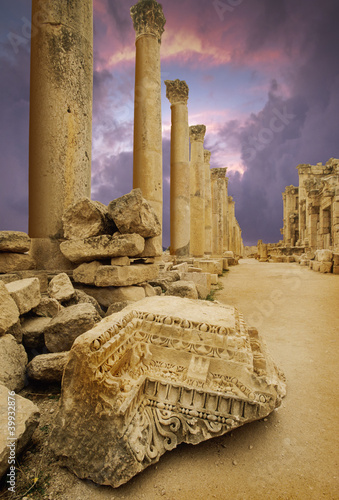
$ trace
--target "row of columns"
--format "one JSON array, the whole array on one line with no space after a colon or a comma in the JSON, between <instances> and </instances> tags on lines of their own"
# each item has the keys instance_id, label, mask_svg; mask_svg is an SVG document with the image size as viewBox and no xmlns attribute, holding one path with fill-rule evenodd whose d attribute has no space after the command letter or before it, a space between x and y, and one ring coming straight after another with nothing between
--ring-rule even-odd
<instances>
[{"instance_id":1,"label":"row of columns","mask_svg":"<svg viewBox=\"0 0 339 500\"><path fill-rule=\"evenodd\" d=\"M30 147L29 170L29 234L33 239L54 242L62 237L62 214L69 205L84 197L90 197L93 70L93 0L74 0L66 5L62 0L32 0L32 18L37 31L32 38L31 65ZM220 256L230 247L229 232L233 223L229 219L229 202L227 191L226 169L210 169L210 152L204 150L205 125L189 126L187 105L189 90L185 81L166 81L166 94L171 104L171 253L178 256ZM160 4L155 0L140 0L130 10L136 36L135 97L133 157L133 188L141 188L144 196L150 203L162 222L162 147L160 47L166 21ZM161 250L162 237L158 236L154 244ZM189 142L191 146L191 160L189 156Z\"/></svg>"}]
</instances>

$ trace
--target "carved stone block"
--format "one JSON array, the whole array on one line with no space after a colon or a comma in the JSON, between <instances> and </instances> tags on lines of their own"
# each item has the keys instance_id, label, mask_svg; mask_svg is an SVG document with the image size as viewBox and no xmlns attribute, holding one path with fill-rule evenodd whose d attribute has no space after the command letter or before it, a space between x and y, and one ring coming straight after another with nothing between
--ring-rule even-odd
<instances>
[{"instance_id":1,"label":"carved stone block","mask_svg":"<svg viewBox=\"0 0 339 500\"><path fill-rule=\"evenodd\" d=\"M256 329L247 327L238 311L230 306L173 297L153 297L142 300L107 318L75 340L64 374L61 401L51 438L51 446L61 462L81 478L88 478L99 484L119 486L150 465L156 463L165 452L173 449L182 442L196 444L215 436L219 436L249 422L263 418L280 405L285 393L284 375L277 369Z\"/></svg>"}]
</instances>

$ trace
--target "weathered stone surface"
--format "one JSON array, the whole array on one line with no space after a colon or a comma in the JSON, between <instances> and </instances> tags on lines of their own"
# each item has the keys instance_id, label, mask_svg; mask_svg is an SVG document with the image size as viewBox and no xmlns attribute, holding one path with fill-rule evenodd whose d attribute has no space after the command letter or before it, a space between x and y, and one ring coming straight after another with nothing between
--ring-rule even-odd
<instances>
[{"instance_id":1,"label":"weathered stone surface","mask_svg":"<svg viewBox=\"0 0 339 500\"><path fill-rule=\"evenodd\" d=\"M101 318L93 305L89 304L78 304L64 309L54 318L51 321L45 330L44 334L46 346L50 352L58 352L70 350L75 339L80 335L93 327Z\"/></svg>"},{"instance_id":2,"label":"weathered stone surface","mask_svg":"<svg viewBox=\"0 0 339 500\"><path fill-rule=\"evenodd\" d=\"M102 266L97 269L95 277L95 285L100 287L109 286L115 286L117 287L134 285L142 283L146 281L156 279L158 275L159 271L158 265L139 265L135 265L120 267L122 266Z\"/></svg>"},{"instance_id":3,"label":"weathered stone surface","mask_svg":"<svg viewBox=\"0 0 339 500\"><path fill-rule=\"evenodd\" d=\"M9 395L8 388L0 384L0 478L4 475L10 466L17 465L11 461L13 455L17 457L28 444L39 422L40 416L39 408L29 400L18 395ZM8 428L9 416L9 407L12 408L15 416L15 425L14 436L10 436Z\"/></svg>"},{"instance_id":4,"label":"weathered stone surface","mask_svg":"<svg viewBox=\"0 0 339 500\"><path fill-rule=\"evenodd\" d=\"M105 234L112 234L116 231L116 227L112 219L108 214L107 206L97 201L92 201L88 198L83 198L68 208L64 213L62 219L63 223L64 237L67 239L82 239Z\"/></svg>"},{"instance_id":5,"label":"weathered stone surface","mask_svg":"<svg viewBox=\"0 0 339 500\"><path fill-rule=\"evenodd\" d=\"M173 271L178 271L176 272L184 273L188 272L188 263L186 262L176 265L175 264L172 268Z\"/></svg>"},{"instance_id":6,"label":"weathered stone surface","mask_svg":"<svg viewBox=\"0 0 339 500\"><path fill-rule=\"evenodd\" d=\"M51 318L55 317L62 309L63 307L55 298L45 297L47 296L42 296L40 302L38 306L32 309L32 312L38 316L43 317L47 317Z\"/></svg>"},{"instance_id":7,"label":"weathered stone surface","mask_svg":"<svg viewBox=\"0 0 339 500\"><path fill-rule=\"evenodd\" d=\"M114 266L129 266L131 262L129 257L117 257L111 259L111 265Z\"/></svg>"},{"instance_id":8,"label":"weathered stone surface","mask_svg":"<svg viewBox=\"0 0 339 500\"><path fill-rule=\"evenodd\" d=\"M339 253L333 253L333 265L335 266L339 266Z\"/></svg>"},{"instance_id":9,"label":"weathered stone surface","mask_svg":"<svg viewBox=\"0 0 339 500\"><path fill-rule=\"evenodd\" d=\"M217 285L218 283L218 275L216 274L212 274L210 275L211 277L211 285Z\"/></svg>"},{"instance_id":10,"label":"weathered stone surface","mask_svg":"<svg viewBox=\"0 0 339 500\"><path fill-rule=\"evenodd\" d=\"M28 255L24 254L4 252L5 253L0 253L0 273L11 273L17 271L36 269L36 263L32 257Z\"/></svg>"},{"instance_id":11,"label":"weathered stone surface","mask_svg":"<svg viewBox=\"0 0 339 500\"><path fill-rule=\"evenodd\" d=\"M328 250L317 250L316 252L315 259L316 261L321 262L331 262L333 257L333 255L332 251Z\"/></svg>"},{"instance_id":12,"label":"weathered stone surface","mask_svg":"<svg viewBox=\"0 0 339 500\"><path fill-rule=\"evenodd\" d=\"M40 290L40 283L38 278L29 278L9 283L5 285L8 291L15 302L18 308L21 315L26 313L35 307L39 305L41 299Z\"/></svg>"},{"instance_id":13,"label":"weathered stone surface","mask_svg":"<svg viewBox=\"0 0 339 500\"><path fill-rule=\"evenodd\" d=\"M62 377L65 366L69 358L69 351L65 352L61 352L44 354L34 357L32 361L28 364L27 369L27 374L30 379L37 381L49 383L57 382L61 382Z\"/></svg>"},{"instance_id":14,"label":"weathered stone surface","mask_svg":"<svg viewBox=\"0 0 339 500\"><path fill-rule=\"evenodd\" d=\"M4 283L0 280L0 335L3 335L7 330L18 322L19 318L19 311L16 303L11 296Z\"/></svg>"},{"instance_id":15,"label":"weathered stone surface","mask_svg":"<svg viewBox=\"0 0 339 500\"><path fill-rule=\"evenodd\" d=\"M331 273L332 271L332 266L333 268L332 262L321 262L320 265L319 271L322 273Z\"/></svg>"},{"instance_id":16,"label":"weathered stone surface","mask_svg":"<svg viewBox=\"0 0 339 500\"><path fill-rule=\"evenodd\" d=\"M196 285L193 282L189 281L180 281L172 283L168 286L166 293L165 291L165 296L175 296L185 298L194 299L198 299L198 293Z\"/></svg>"},{"instance_id":17,"label":"weathered stone surface","mask_svg":"<svg viewBox=\"0 0 339 500\"><path fill-rule=\"evenodd\" d=\"M181 273L181 280L186 281L193 281L196 286L198 294L199 299L205 300L209 294L211 290L211 274L207 273Z\"/></svg>"},{"instance_id":18,"label":"weathered stone surface","mask_svg":"<svg viewBox=\"0 0 339 500\"><path fill-rule=\"evenodd\" d=\"M78 285L78 288L84 291L89 295L95 298L101 306L108 308L112 303L116 302L128 300L134 302L145 298L145 290L141 287L136 286L116 287L93 287L82 285Z\"/></svg>"},{"instance_id":19,"label":"weathered stone surface","mask_svg":"<svg viewBox=\"0 0 339 500\"><path fill-rule=\"evenodd\" d=\"M127 301L121 301L113 303L108 309L106 313L106 317L111 316L111 315L121 311L123 309L129 305L133 304L135 302L126 300Z\"/></svg>"},{"instance_id":20,"label":"weathered stone surface","mask_svg":"<svg viewBox=\"0 0 339 500\"><path fill-rule=\"evenodd\" d=\"M315 261L313 261L312 265L312 269L317 272L321 271L320 270L321 262Z\"/></svg>"},{"instance_id":21,"label":"weathered stone surface","mask_svg":"<svg viewBox=\"0 0 339 500\"><path fill-rule=\"evenodd\" d=\"M5 252L24 253L30 250L31 241L29 237L26 233L17 231L0 231L0 252Z\"/></svg>"},{"instance_id":22,"label":"weathered stone surface","mask_svg":"<svg viewBox=\"0 0 339 500\"><path fill-rule=\"evenodd\" d=\"M201 269L202 269L202 272L213 274L215 274L222 275L223 269L223 259L202 259L200 260L196 260L194 264Z\"/></svg>"},{"instance_id":23,"label":"weathered stone surface","mask_svg":"<svg viewBox=\"0 0 339 500\"><path fill-rule=\"evenodd\" d=\"M18 320L18 322L8 329L6 333L8 335L12 335L15 339L18 344L20 344L22 343L23 335L23 331L22 329L20 320Z\"/></svg>"},{"instance_id":24,"label":"weathered stone surface","mask_svg":"<svg viewBox=\"0 0 339 500\"><path fill-rule=\"evenodd\" d=\"M83 263L73 271L73 278L76 283L80 283L92 285L94 284L95 280L96 273L99 267L102 266L102 263L98 261L94 261L89 263Z\"/></svg>"},{"instance_id":25,"label":"weathered stone surface","mask_svg":"<svg viewBox=\"0 0 339 500\"><path fill-rule=\"evenodd\" d=\"M6 334L0 338L0 357L1 361L0 366L0 383L6 386L10 390L15 391L19 391L24 387L25 381L26 366L28 362L27 354L24 348L21 344L18 344L13 336Z\"/></svg>"},{"instance_id":26,"label":"weathered stone surface","mask_svg":"<svg viewBox=\"0 0 339 500\"><path fill-rule=\"evenodd\" d=\"M233 307L175 297L156 297L143 300L105 319L93 329L76 340L70 353L70 358L64 373L60 407L51 436L51 447L64 464L79 477L89 479L100 484L119 486L150 465L156 463L165 452L173 449L182 442L194 444L229 432L242 425L265 417L280 405L285 393L284 379L269 355L266 347L255 329L247 327L239 313Z\"/></svg>"},{"instance_id":27,"label":"weathered stone surface","mask_svg":"<svg viewBox=\"0 0 339 500\"><path fill-rule=\"evenodd\" d=\"M153 287L148 283L144 284L142 284L143 289L144 287L146 297L152 297L157 295L156 291L155 291L154 287Z\"/></svg>"},{"instance_id":28,"label":"weathered stone surface","mask_svg":"<svg viewBox=\"0 0 339 500\"><path fill-rule=\"evenodd\" d=\"M108 210L109 214L122 234L131 233L139 234L145 238L155 237L161 235L161 225L155 212L149 203L142 196L141 189L134 189L129 193L111 202L108 206Z\"/></svg>"},{"instance_id":29,"label":"weathered stone surface","mask_svg":"<svg viewBox=\"0 0 339 500\"><path fill-rule=\"evenodd\" d=\"M332 270L333 274L334 274L338 275L339 273L339 266L333 266L333 272Z\"/></svg>"},{"instance_id":30,"label":"weathered stone surface","mask_svg":"<svg viewBox=\"0 0 339 500\"><path fill-rule=\"evenodd\" d=\"M161 256L163 252L161 241L162 240L157 237L153 238L146 238L145 241L145 246L143 251L139 255L139 256L144 258L149 257L154 257Z\"/></svg>"},{"instance_id":31,"label":"weathered stone surface","mask_svg":"<svg viewBox=\"0 0 339 500\"><path fill-rule=\"evenodd\" d=\"M92 304L95 308L98 313L101 317L105 317L105 314L100 305L98 301L93 297L87 294L85 291L81 290L75 290L75 294L73 298L63 304L67 307L78 304Z\"/></svg>"},{"instance_id":32,"label":"weathered stone surface","mask_svg":"<svg viewBox=\"0 0 339 500\"><path fill-rule=\"evenodd\" d=\"M75 294L75 290L70 279L66 273L60 273L51 280L49 284L48 291L49 296L61 302L66 301L72 298Z\"/></svg>"},{"instance_id":33,"label":"weathered stone surface","mask_svg":"<svg viewBox=\"0 0 339 500\"><path fill-rule=\"evenodd\" d=\"M228 263L229 259L227 258L223 258L223 270L227 270L229 269L229 265Z\"/></svg>"},{"instance_id":34,"label":"weathered stone surface","mask_svg":"<svg viewBox=\"0 0 339 500\"><path fill-rule=\"evenodd\" d=\"M61 243L60 248L65 257L71 261L76 263L87 262L109 258L125 256L131 257L139 255L142 253L145 247L145 241L143 237L137 234L116 234L112 236L106 235L76 240L71 240Z\"/></svg>"},{"instance_id":35,"label":"weathered stone surface","mask_svg":"<svg viewBox=\"0 0 339 500\"><path fill-rule=\"evenodd\" d=\"M234 252L232 251L224 251L223 254L224 257L227 258L232 258L230 259L234 258Z\"/></svg>"},{"instance_id":36,"label":"weathered stone surface","mask_svg":"<svg viewBox=\"0 0 339 500\"><path fill-rule=\"evenodd\" d=\"M37 317L35 318L28 318L24 320L22 324L23 334L23 344L26 348L31 349L36 349L44 347L44 331L51 321L51 317Z\"/></svg>"}]
</instances>

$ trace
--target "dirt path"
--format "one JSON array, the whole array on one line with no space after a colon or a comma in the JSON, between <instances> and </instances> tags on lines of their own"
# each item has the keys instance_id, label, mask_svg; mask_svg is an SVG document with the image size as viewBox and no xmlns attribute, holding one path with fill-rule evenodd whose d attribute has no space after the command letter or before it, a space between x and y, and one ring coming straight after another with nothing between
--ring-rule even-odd
<instances>
[{"instance_id":1,"label":"dirt path","mask_svg":"<svg viewBox=\"0 0 339 500\"><path fill-rule=\"evenodd\" d=\"M254 422L220 438L214 439L197 446L182 445L162 457L158 465L151 467L125 485L116 490L106 487L99 487L88 481L80 481L67 471L54 466L44 498L68 500L144 499L185 500L295 500L339 499L338 442L338 405L335 387L338 374L339 294L339 276L319 274L293 264L281 264L259 263L253 260L244 260L220 280L224 288L216 294L217 300L239 307L249 325L256 326L265 339L277 364L286 373L288 393L281 408L263 421ZM49 467L46 460L46 472Z\"/></svg>"}]
</instances>

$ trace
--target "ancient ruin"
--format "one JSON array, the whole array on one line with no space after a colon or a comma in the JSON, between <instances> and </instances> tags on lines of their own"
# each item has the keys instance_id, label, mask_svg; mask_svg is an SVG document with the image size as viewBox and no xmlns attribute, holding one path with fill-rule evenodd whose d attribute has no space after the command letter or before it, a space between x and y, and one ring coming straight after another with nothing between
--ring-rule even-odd
<instances>
[{"instance_id":1,"label":"ancient ruin","mask_svg":"<svg viewBox=\"0 0 339 500\"><path fill-rule=\"evenodd\" d=\"M239 313L232 307L170 297L155 297L141 301L106 319L75 341L64 376L61 404L52 435L52 447L63 463L80 477L117 487L150 465L156 463L165 452L173 449L182 442L194 444L230 431L244 424L264 417L280 405L286 390L283 377L270 358L256 330L247 327Z\"/></svg>"}]
</instances>

